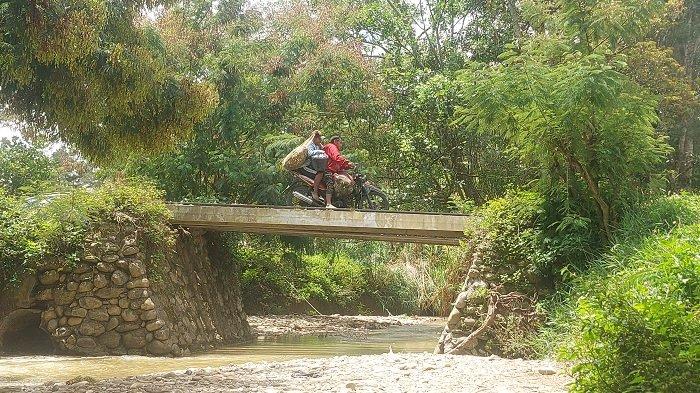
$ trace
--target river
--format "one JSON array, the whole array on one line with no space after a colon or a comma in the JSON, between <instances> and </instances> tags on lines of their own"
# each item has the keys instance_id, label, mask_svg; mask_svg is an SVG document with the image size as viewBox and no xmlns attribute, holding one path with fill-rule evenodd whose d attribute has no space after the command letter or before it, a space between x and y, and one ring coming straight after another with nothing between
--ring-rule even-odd
<instances>
[{"instance_id":1,"label":"river","mask_svg":"<svg viewBox=\"0 0 700 393\"><path fill-rule=\"evenodd\" d=\"M78 376L88 376L98 379L114 378L194 368L219 367L223 365L327 357L342 355L362 355L388 353L391 345L393 353L432 352L442 326L440 323L393 326L379 330L371 331L363 337L317 337L311 336L289 337L272 341L260 340L247 344L222 348L188 357L174 358L159 358L135 356L74 357L68 356L22 356L0 357L0 389L4 386L30 385L54 381L65 381Z\"/></svg>"}]
</instances>

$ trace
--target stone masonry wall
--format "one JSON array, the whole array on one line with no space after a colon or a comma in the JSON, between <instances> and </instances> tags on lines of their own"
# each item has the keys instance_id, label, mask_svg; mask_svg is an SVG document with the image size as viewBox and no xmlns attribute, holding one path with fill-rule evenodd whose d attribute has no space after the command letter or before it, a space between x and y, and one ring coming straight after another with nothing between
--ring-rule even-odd
<instances>
[{"instance_id":1,"label":"stone masonry wall","mask_svg":"<svg viewBox=\"0 0 700 393\"><path fill-rule=\"evenodd\" d=\"M167 255L149 255L140 242L140 230L132 225L103 224L88 237L85 255L70 268L60 268L66 265L65 261L46 262L42 271L37 272L36 283L31 290L31 299L17 306L41 311L40 327L50 335L58 351L86 355L105 355L136 354L140 355L179 356L195 351L249 339L250 331L242 306L239 285L235 273L225 271L227 262L204 233L178 232L173 253Z\"/></svg>"}]
</instances>

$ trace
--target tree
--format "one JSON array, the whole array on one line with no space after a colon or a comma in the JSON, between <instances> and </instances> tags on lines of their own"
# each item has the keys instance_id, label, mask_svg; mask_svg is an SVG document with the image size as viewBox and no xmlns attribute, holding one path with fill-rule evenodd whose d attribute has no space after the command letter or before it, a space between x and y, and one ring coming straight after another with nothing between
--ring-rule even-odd
<instances>
[{"instance_id":1,"label":"tree","mask_svg":"<svg viewBox=\"0 0 700 393\"><path fill-rule=\"evenodd\" d=\"M8 194L25 194L34 192L48 183L53 183L55 184L59 182L59 173L57 169L57 163L48 157L40 150L30 146L15 137L11 140L5 139L0 140L0 187Z\"/></svg>"},{"instance_id":2,"label":"tree","mask_svg":"<svg viewBox=\"0 0 700 393\"><path fill-rule=\"evenodd\" d=\"M181 67L173 60L153 24L141 11L146 7L153 7L167 3L159 0L118 1L96 0L56 0L42 1L2 0L0 4L0 107L26 126L25 135L64 141L80 149L83 154L102 161L125 150L134 149L145 151L170 145L177 138L188 134L192 127L204 118L216 101L216 94L207 83L201 83L197 71Z\"/></svg>"},{"instance_id":3,"label":"tree","mask_svg":"<svg viewBox=\"0 0 700 393\"><path fill-rule=\"evenodd\" d=\"M521 158L539 168L545 189L550 194L559 192L565 195L561 213L565 216L595 218L605 240L611 240L612 232L621 211L648 189L650 179L660 172L660 165L669 150L664 137L655 133L657 100L653 95L625 74L627 67L620 52L633 45L644 35L650 16L660 8L658 2L644 1L619 2L600 0L583 3L571 0L533 1L527 10L531 23L539 32L528 39L523 45L504 54L504 63L499 65L484 65L465 72L460 78L463 91L464 106L458 111L458 121L488 133L505 135ZM591 217L588 206L594 206L596 213Z\"/></svg>"}]
</instances>

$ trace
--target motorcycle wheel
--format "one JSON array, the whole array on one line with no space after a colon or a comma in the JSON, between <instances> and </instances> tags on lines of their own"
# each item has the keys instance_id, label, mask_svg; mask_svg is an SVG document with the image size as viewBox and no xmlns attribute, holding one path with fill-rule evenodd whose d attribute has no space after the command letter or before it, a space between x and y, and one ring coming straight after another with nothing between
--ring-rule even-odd
<instances>
[{"instance_id":1,"label":"motorcycle wheel","mask_svg":"<svg viewBox=\"0 0 700 393\"><path fill-rule=\"evenodd\" d=\"M374 186L368 186L367 194L363 198L363 206L371 210L389 210L389 201L387 195L382 191L378 188Z\"/></svg>"}]
</instances>

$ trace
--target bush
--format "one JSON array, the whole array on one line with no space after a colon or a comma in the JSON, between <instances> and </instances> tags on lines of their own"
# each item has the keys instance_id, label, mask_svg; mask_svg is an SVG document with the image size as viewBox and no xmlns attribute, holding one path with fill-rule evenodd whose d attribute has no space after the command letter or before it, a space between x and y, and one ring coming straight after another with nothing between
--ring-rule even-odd
<instances>
[{"instance_id":1,"label":"bush","mask_svg":"<svg viewBox=\"0 0 700 393\"><path fill-rule=\"evenodd\" d=\"M573 370L576 378L575 391L700 391L700 382L697 378L700 362L700 257L700 224L673 231L670 236L657 236L646 241L638 252L626 257L626 267L595 285L579 300L576 312L579 323L575 343L568 354L579 363Z\"/></svg>"},{"instance_id":2,"label":"bush","mask_svg":"<svg viewBox=\"0 0 700 393\"><path fill-rule=\"evenodd\" d=\"M593 262L591 268L571 282L568 292L549 299L543 306L549 311L549 322L536 339L541 355L555 355L576 362L574 391L697 391L700 387L695 380L699 365L700 309L700 196L684 194L651 200L625 216L615 237L616 241L608 253Z\"/></svg>"},{"instance_id":3,"label":"bush","mask_svg":"<svg viewBox=\"0 0 700 393\"><path fill-rule=\"evenodd\" d=\"M0 290L18 283L21 277L40 268L43 262L53 257L68 263L78 261L84 251L85 237L89 230L105 222L121 223L132 220L142 231L142 240L151 248L167 247L170 238L167 220L170 214L161 198L161 193L149 185L141 183L137 185L108 183L93 191L81 189L58 195L40 195L30 198L13 197L0 192Z\"/></svg>"},{"instance_id":4,"label":"bush","mask_svg":"<svg viewBox=\"0 0 700 393\"><path fill-rule=\"evenodd\" d=\"M243 298L247 312L254 314L300 312L345 313L390 313L412 312L416 310L415 294L410 285L400 274L379 263L362 263L344 254L333 255L325 253L308 254L279 247L262 248L250 243L237 242L231 246L240 267Z\"/></svg>"}]
</instances>

